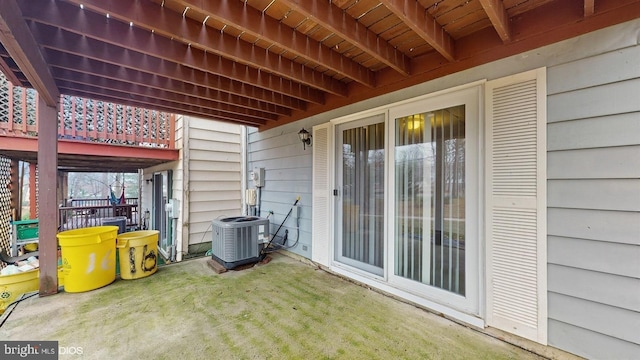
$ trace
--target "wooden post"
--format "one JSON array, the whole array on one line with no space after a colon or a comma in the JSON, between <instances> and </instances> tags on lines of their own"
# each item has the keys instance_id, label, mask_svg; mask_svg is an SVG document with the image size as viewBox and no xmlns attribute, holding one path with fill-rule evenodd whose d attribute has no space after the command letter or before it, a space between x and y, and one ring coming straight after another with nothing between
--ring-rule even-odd
<instances>
[{"instance_id":1,"label":"wooden post","mask_svg":"<svg viewBox=\"0 0 640 360\"><path fill-rule=\"evenodd\" d=\"M57 204L63 206L67 206L66 203L68 191L68 173L63 171L58 171L57 174L58 179L57 180Z\"/></svg>"},{"instance_id":2,"label":"wooden post","mask_svg":"<svg viewBox=\"0 0 640 360\"><path fill-rule=\"evenodd\" d=\"M57 106L48 106L40 96L38 103L39 110L38 129L38 166L39 176L38 180L39 222L39 247L40 275L39 296L55 295L58 291L57 266L57 224L58 208L56 200L57 190L57 133L58 127Z\"/></svg>"}]
</instances>

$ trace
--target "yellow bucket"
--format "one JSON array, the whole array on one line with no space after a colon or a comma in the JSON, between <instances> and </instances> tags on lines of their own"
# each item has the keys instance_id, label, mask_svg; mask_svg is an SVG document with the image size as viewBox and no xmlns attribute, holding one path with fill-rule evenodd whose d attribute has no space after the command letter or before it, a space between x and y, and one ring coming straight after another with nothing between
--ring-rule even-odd
<instances>
[{"instance_id":1,"label":"yellow bucket","mask_svg":"<svg viewBox=\"0 0 640 360\"><path fill-rule=\"evenodd\" d=\"M126 280L142 278L154 274L157 270L157 260L158 254L157 247L159 230L141 230L124 233L117 235L117 245L118 250L120 274L121 278Z\"/></svg>"},{"instance_id":2,"label":"yellow bucket","mask_svg":"<svg viewBox=\"0 0 640 360\"><path fill-rule=\"evenodd\" d=\"M4 313L6 307L14 301L21 295L28 292L37 291L39 288L39 269L34 269L25 272L21 272L16 274L0 276L0 314Z\"/></svg>"},{"instance_id":3,"label":"yellow bucket","mask_svg":"<svg viewBox=\"0 0 640 360\"><path fill-rule=\"evenodd\" d=\"M118 226L98 226L60 232L57 236L61 248L62 262L64 274L64 287L66 292L82 292L96 289L112 283L115 279L115 243Z\"/></svg>"}]
</instances>

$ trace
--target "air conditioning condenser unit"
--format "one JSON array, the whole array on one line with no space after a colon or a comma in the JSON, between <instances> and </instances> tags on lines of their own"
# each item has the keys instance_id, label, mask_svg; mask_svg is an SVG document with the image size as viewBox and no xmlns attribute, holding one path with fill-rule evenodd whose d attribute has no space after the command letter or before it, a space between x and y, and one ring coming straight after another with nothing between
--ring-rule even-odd
<instances>
[{"instance_id":1,"label":"air conditioning condenser unit","mask_svg":"<svg viewBox=\"0 0 640 360\"><path fill-rule=\"evenodd\" d=\"M268 241L269 235L269 220L264 218L249 216L239 216L213 220L212 225L212 258L227 269L233 269L238 266L253 263L260 261L260 254L263 244Z\"/></svg>"}]
</instances>

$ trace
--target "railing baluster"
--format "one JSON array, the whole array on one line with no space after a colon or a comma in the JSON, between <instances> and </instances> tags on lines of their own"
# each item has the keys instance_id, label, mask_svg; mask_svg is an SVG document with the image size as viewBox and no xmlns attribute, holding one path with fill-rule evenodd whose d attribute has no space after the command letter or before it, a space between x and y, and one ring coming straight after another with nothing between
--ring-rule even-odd
<instances>
[{"instance_id":1,"label":"railing baluster","mask_svg":"<svg viewBox=\"0 0 640 360\"><path fill-rule=\"evenodd\" d=\"M88 128L89 120L87 117L87 111L88 99L84 98L82 98L83 110L83 114L82 118L83 124L83 141L86 141L87 137L87 132Z\"/></svg>"},{"instance_id":2,"label":"railing baluster","mask_svg":"<svg viewBox=\"0 0 640 360\"><path fill-rule=\"evenodd\" d=\"M170 133L170 135L168 141L168 148L173 149L175 148L175 135L176 115L172 113L168 114L169 122L168 126Z\"/></svg>"},{"instance_id":3,"label":"railing baluster","mask_svg":"<svg viewBox=\"0 0 640 360\"><path fill-rule=\"evenodd\" d=\"M58 117L59 121L58 126L59 131L58 129L59 138L63 137L64 135L64 127L65 129L64 120L64 105L63 107L64 99L64 95L60 94L59 110ZM36 114L36 122L37 122L39 118L38 114ZM37 112L39 108L37 105L36 110Z\"/></svg>"},{"instance_id":4,"label":"railing baluster","mask_svg":"<svg viewBox=\"0 0 640 360\"><path fill-rule=\"evenodd\" d=\"M156 119L155 130L155 139L156 143L160 143L160 122L162 117L160 116L159 115Z\"/></svg>"},{"instance_id":5,"label":"railing baluster","mask_svg":"<svg viewBox=\"0 0 640 360\"><path fill-rule=\"evenodd\" d=\"M93 120L93 129L90 133L90 137L94 142L97 138L98 124L98 118L97 111L98 101L94 100L92 101L93 107L93 116L92 114Z\"/></svg>"},{"instance_id":6,"label":"railing baluster","mask_svg":"<svg viewBox=\"0 0 640 360\"><path fill-rule=\"evenodd\" d=\"M76 99L75 97L71 97L72 105L71 110L72 108L71 119L71 133L72 139L75 139L76 135Z\"/></svg>"},{"instance_id":7,"label":"railing baluster","mask_svg":"<svg viewBox=\"0 0 640 360\"><path fill-rule=\"evenodd\" d=\"M37 125L38 117L38 108L37 103L38 105L39 97L38 92L35 92L34 100L35 102L32 107L34 110L35 114L34 121L31 125L27 124L26 129L29 134L30 132L29 136L32 136L32 134L37 134L37 129L38 129Z\"/></svg>"},{"instance_id":8,"label":"railing baluster","mask_svg":"<svg viewBox=\"0 0 640 360\"><path fill-rule=\"evenodd\" d=\"M146 142L150 144L153 144L151 132L152 130L152 125L154 120L158 115L159 111L153 111L148 119L146 119Z\"/></svg>"},{"instance_id":9,"label":"railing baluster","mask_svg":"<svg viewBox=\"0 0 640 360\"><path fill-rule=\"evenodd\" d=\"M22 98L21 106L22 110L21 118L22 122L21 127L21 134L24 136L26 133L26 125L28 121L27 110L28 112L27 101L27 93L26 88L22 88L21 94Z\"/></svg>"},{"instance_id":10,"label":"railing baluster","mask_svg":"<svg viewBox=\"0 0 640 360\"><path fill-rule=\"evenodd\" d=\"M12 83L8 81L8 104L9 108L8 115L8 130L10 133L14 133L13 117L14 111L13 87Z\"/></svg>"},{"instance_id":11,"label":"railing baluster","mask_svg":"<svg viewBox=\"0 0 640 360\"><path fill-rule=\"evenodd\" d=\"M117 108L115 104L111 103L109 103L109 107L112 109L112 113L113 117L111 120L112 120L112 136L111 141L112 139L115 143L117 140Z\"/></svg>"}]
</instances>

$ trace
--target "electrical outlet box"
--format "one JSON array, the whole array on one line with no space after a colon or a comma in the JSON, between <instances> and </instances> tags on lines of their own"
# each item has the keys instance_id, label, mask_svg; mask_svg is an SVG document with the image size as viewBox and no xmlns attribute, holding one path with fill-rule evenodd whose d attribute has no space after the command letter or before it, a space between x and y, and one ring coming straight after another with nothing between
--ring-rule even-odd
<instances>
[{"instance_id":1,"label":"electrical outlet box","mask_svg":"<svg viewBox=\"0 0 640 360\"><path fill-rule=\"evenodd\" d=\"M256 168L258 167L254 168L252 172L250 172L250 179L253 180L255 186L258 187L262 187L264 186L264 182L265 168Z\"/></svg>"},{"instance_id":2,"label":"electrical outlet box","mask_svg":"<svg viewBox=\"0 0 640 360\"><path fill-rule=\"evenodd\" d=\"M169 199L168 203L165 204L165 210L167 214L168 217L172 219L177 219L179 216L179 200L175 199Z\"/></svg>"},{"instance_id":3,"label":"electrical outlet box","mask_svg":"<svg viewBox=\"0 0 640 360\"><path fill-rule=\"evenodd\" d=\"M293 217L297 219L298 218L300 217L300 206L296 205L294 205L292 209L292 213Z\"/></svg>"},{"instance_id":4,"label":"electrical outlet box","mask_svg":"<svg viewBox=\"0 0 640 360\"><path fill-rule=\"evenodd\" d=\"M246 201L247 205L251 206L255 206L257 201L257 198L256 189L246 189L245 196Z\"/></svg>"}]
</instances>

